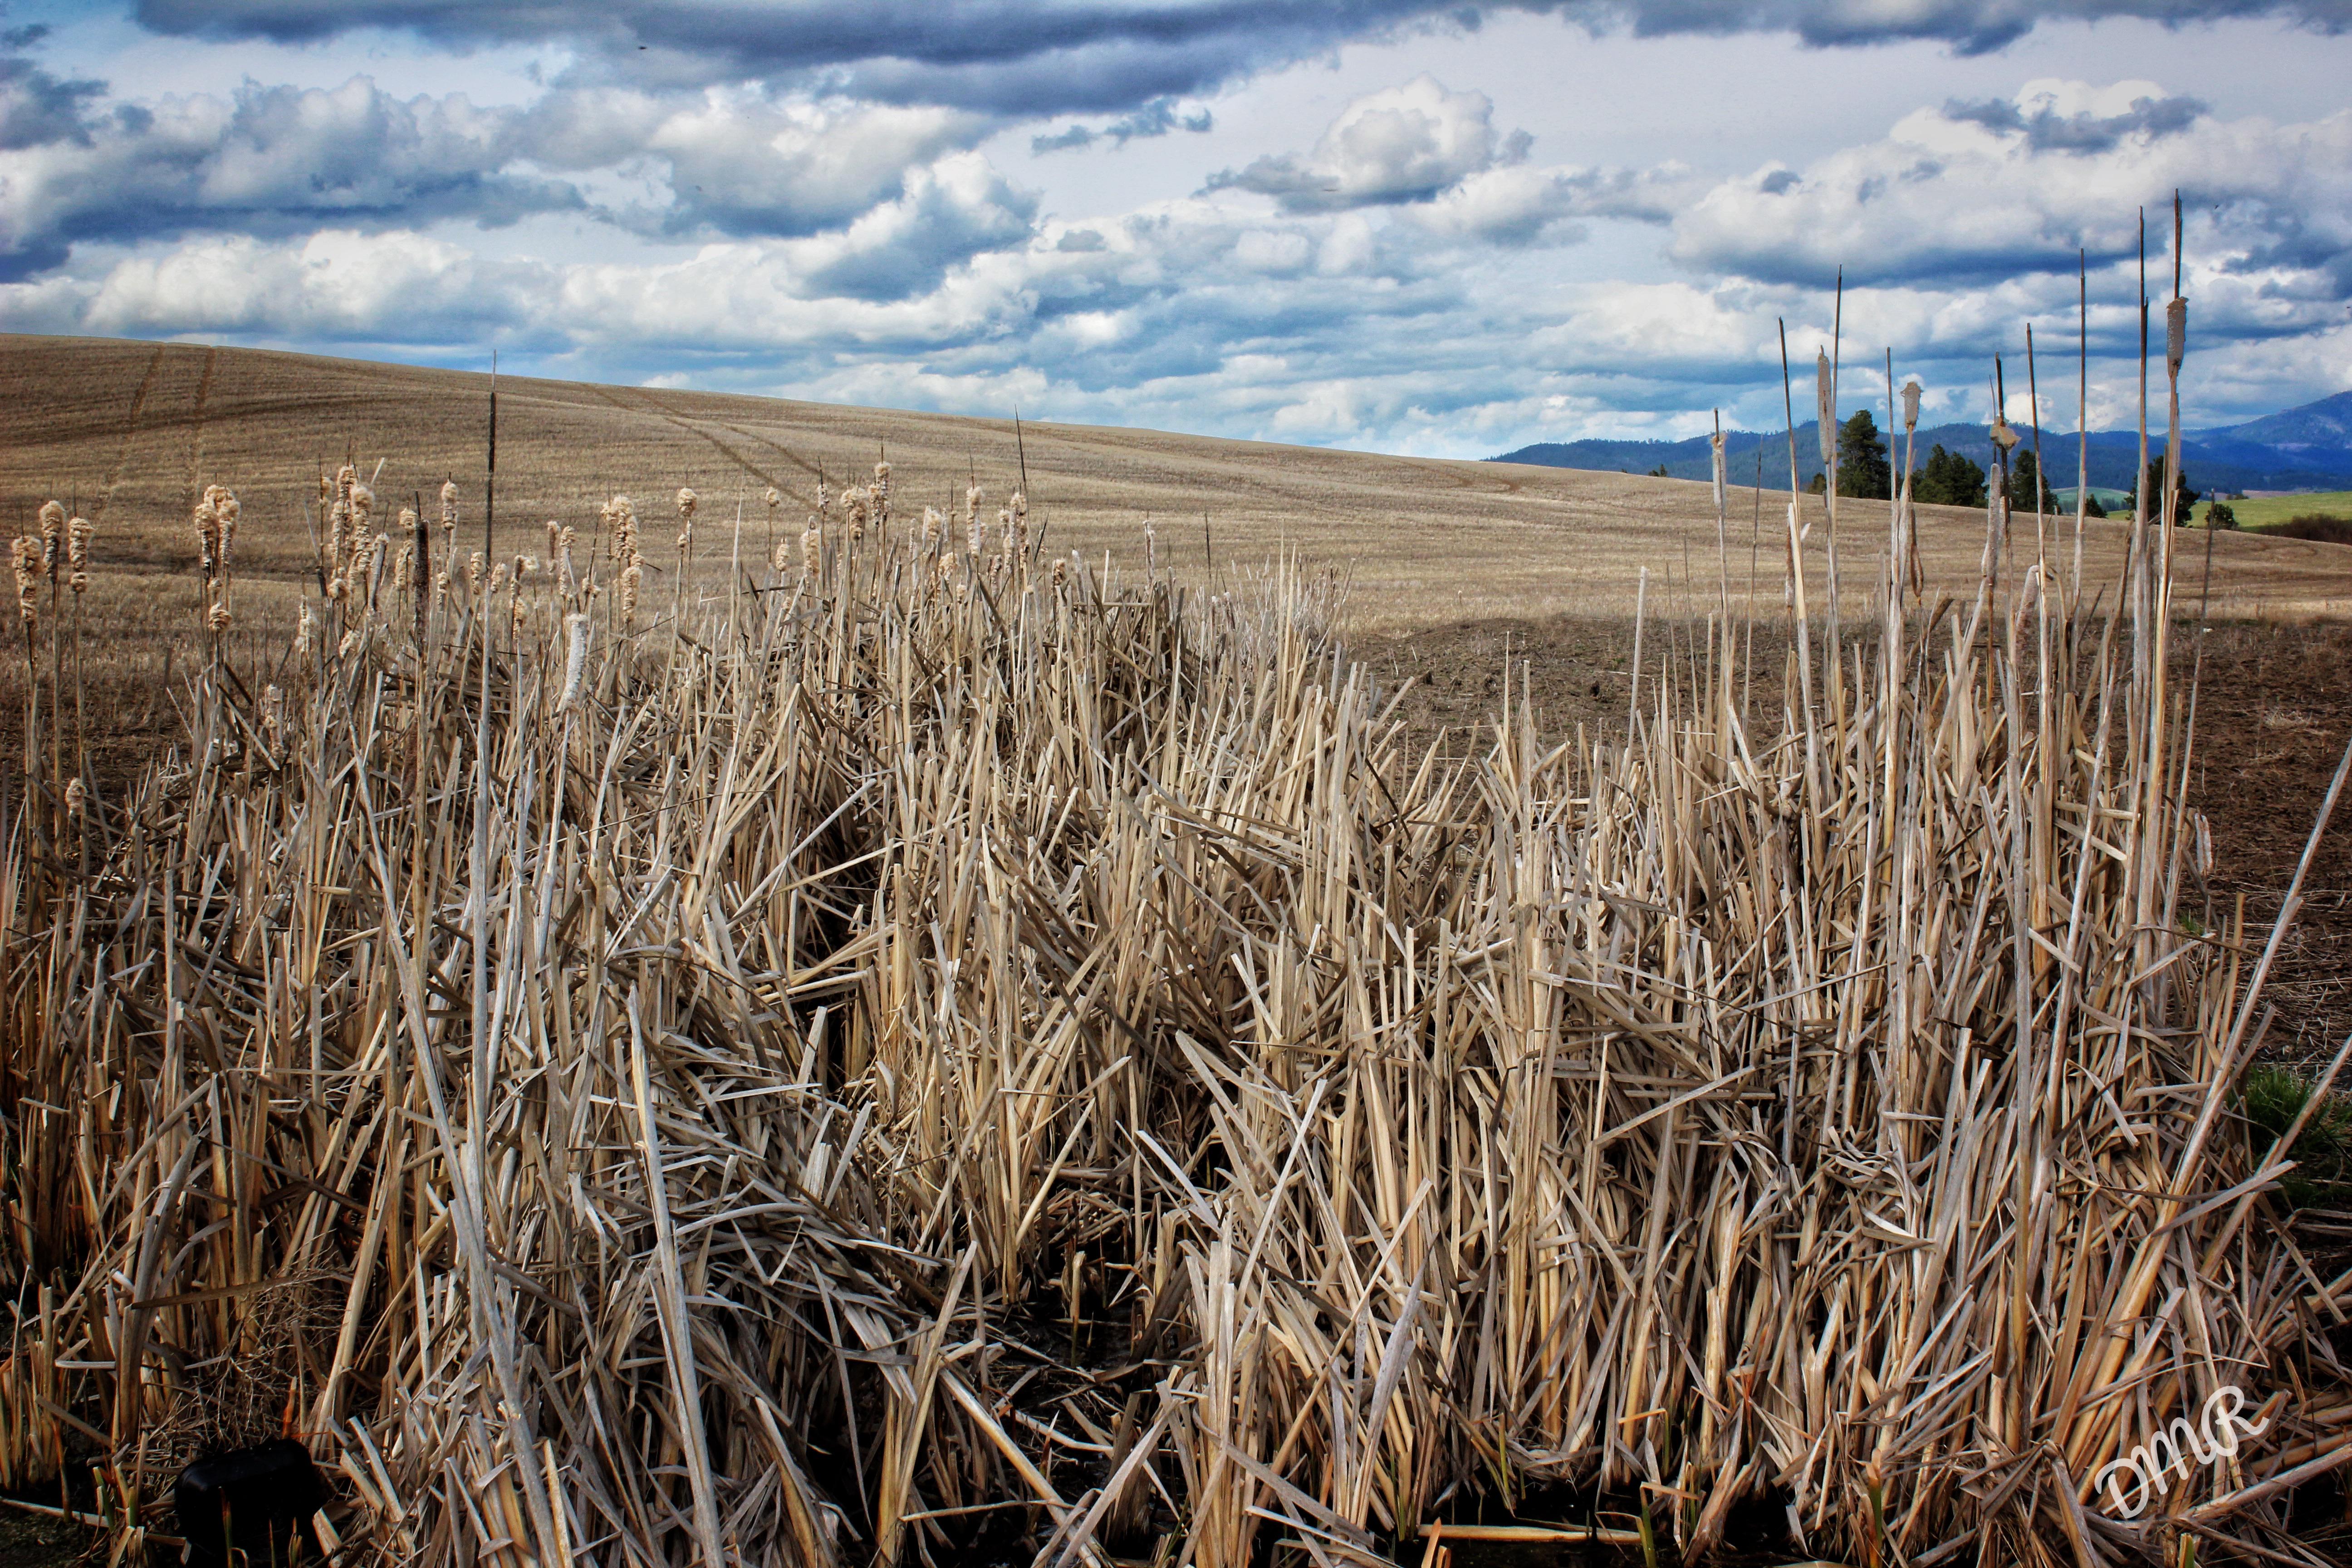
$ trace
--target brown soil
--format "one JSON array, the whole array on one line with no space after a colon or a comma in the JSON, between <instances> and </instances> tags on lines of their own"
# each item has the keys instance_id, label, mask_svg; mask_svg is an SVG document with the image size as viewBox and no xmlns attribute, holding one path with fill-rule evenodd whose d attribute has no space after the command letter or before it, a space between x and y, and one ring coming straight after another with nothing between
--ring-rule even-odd
<instances>
[{"instance_id":1,"label":"brown soil","mask_svg":"<svg viewBox=\"0 0 2352 1568\"><path fill-rule=\"evenodd\" d=\"M2275 917L2352 729L2352 625L2231 623L2182 635L2175 679L2179 690L2196 689L2197 719L2188 805L2208 816L2214 847L2210 908L2188 912L2214 924L2225 921L2242 894L2250 924L2259 931ZM1502 701L1507 658L1514 707L1524 690L1546 736L1622 731L1626 723L1633 633L1630 622L1566 617L1495 620L1357 639L1353 651L1390 691L1412 678L1397 712L1412 734L1465 752L1490 735ZM2284 946L2268 991L2276 1014L2263 1048L2266 1057L2316 1072L2352 1030L2352 799L2343 803L2305 877L2304 913ZM1776 699L1784 644L1760 629L1754 647L1755 693L1749 721L1768 730L1778 715L1753 710ZM1688 628L1654 621L1646 628L1643 663L1654 679L1664 647L1685 647Z\"/></svg>"}]
</instances>

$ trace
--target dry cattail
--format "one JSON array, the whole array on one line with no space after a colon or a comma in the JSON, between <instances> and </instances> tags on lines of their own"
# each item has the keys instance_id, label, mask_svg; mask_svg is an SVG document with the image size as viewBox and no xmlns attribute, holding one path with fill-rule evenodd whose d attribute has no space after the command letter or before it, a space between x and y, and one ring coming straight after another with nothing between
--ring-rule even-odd
<instances>
[{"instance_id":1,"label":"dry cattail","mask_svg":"<svg viewBox=\"0 0 2352 1568\"><path fill-rule=\"evenodd\" d=\"M1053 564L1052 580L1056 588L1063 585L1068 581L1069 564L1066 559L1056 557Z\"/></svg>"},{"instance_id":2,"label":"dry cattail","mask_svg":"<svg viewBox=\"0 0 2352 1568\"><path fill-rule=\"evenodd\" d=\"M779 577L789 569L791 548L789 541L781 540L776 542L772 554L772 569Z\"/></svg>"},{"instance_id":3,"label":"dry cattail","mask_svg":"<svg viewBox=\"0 0 2352 1568\"><path fill-rule=\"evenodd\" d=\"M2005 415L1998 414L1990 429L1990 439L2004 454L2015 447L2020 438L2018 432L2006 421Z\"/></svg>"},{"instance_id":4,"label":"dry cattail","mask_svg":"<svg viewBox=\"0 0 2352 1568\"><path fill-rule=\"evenodd\" d=\"M488 579L488 590L490 594L495 595L506 586L509 569L507 563L502 561L491 565Z\"/></svg>"},{"instance_id":5,"label":"dry cattail","mask_svg":"<svg viewBox=\"0 0 2352 1568\"><path fill-rule=\"evenodd\" d=\"M301 606L292 651L296 658L307 657L311 650L315 618L310 605L306 602Z\"/></svg>"},{"instance_id":6,"label":"dry cattail","mask_svg":"<svg viewBox=\"0 0 2352 1568\"><path fill-rule=\"evenodd\" d=\"M886 460L877 462L874 470L874 481L870 489L874 522L877 529L887 528L889 515L888 499L889 493L890 465Z\"/></svg>"},{"instance_id":7,"label":"dry cattail","mask_svg":"<svg viewBox=\"0 0 2352 1568\"><path fill-rule=\"evenodd\" d=\"M576 705L584 685L590 634L589 617L585 612L574 612L564 617L567 647L564 681L556 711L569 711Z\"/></svg>"},{"instance_id":8,"label":"dry cattail","mask_svg":"<svg viewBox=\"0 0 2352 1568\"><path fill-rule=\"evenodd\" d=\"M78 595L86 593L89 585L90 578L87 571L77 570L71 572L68 579L68 584L72 592Z\"/></svg>"},{"instance_id":9,"label":"dry cattail","mask_svg":"<svg viewBox=\"0 0 2352 1568\"><path fill-rule=\"evenodd\" d=\"M479 551L470 552L467 563L467 574L469 594L473 598L478 599L483 590L487 563L483 552Z\"/></svg>"},{"instance_id":10,"label":"dry cattail","mask_svg":"<svg viewBox=\"0 0 2352 1568\"><path fill-rule=\"evenodd\" d=\"M412 543L403 543L396 560L394 573L395 582L404 587L411 581L414 563L414 547Z\"/></svg>"},{"instance_id":11,"label":"dry cattail","mask_svg":"<svg viewBox=\"0 0 2352 1568\"><path fill-rule=\"evenodd\" d=\"M354 524L364 531L372 518L374 497L373 489L364 484L353 483L350 492L350 502Z\"/></svg>"},{"instance_id":12,"label":"dry cattail","mask_svg":"<svg viewBox=\"0 0 2352 1568\"><path fill-rule=\"evenodd\" d=\"M322 515L330 506L337 494L333 480L330 474L322 470L319 478L318 493L318 504Z\"/></svg>"},{"instance_id":13,"label":"dry cattail","mask_svg":"<svg viewBox=\"0 0 2352 1568\"><path fill-rule=\"evenodd\" d=\"M78 777L68 781L66 788L65 798L66 812L69 820L81 818L85 808L85 787L82 780Z\"/></svg>"},{"instance_id":14,"label":"dry cattail","mask_svg":"<svg viewBox=\"0 0 2352 1568\"><path fill-rule=\"evenodd\" d=\"M965 496L969 553L977 558L982 554L984 545L984 530L978 509L985 496L982 487L975 484L968 487Z\"/></svg>"},{"instance_id":15,"label":"dry cattail","mask_svg":"<svg viewBox=\"0 0 2352 1568\"><path fill-rule=\"evenodd\" d=\"M1836 451L1836 420L1834 409L1833 369L1825 351L1817 351L1817 415L1818 433L1822 460L1826 464L1833 460Z\"/></svg>"},{"instance_id":16,"label":"dry cattail","mask_svg":"<svg viewBox=\"0 0 2352 1568\"><path fill-rule=\"evenodd\" d=\"M231 610L225 603L216 603L212 605L208 616L209 628L215 635L225 634L230 629L232 623Z\"/></svg>"},{"instance_id":17,"label":"dry cattail","mask_svg":"<svg viewBox=\"0 0 2352 1568\"><path fill-rule=\"evenodd\" d=\"M331 504L330 510L330 529L327 551L331 571L341 574L345 563L351 512L348 501L339 499Z\"/></svg>"},{"instance_id":18,"label":"dry cattail","mask_svg":"<svg viewBox=\"0 0 2352 1568\"><path fill-rule=\"evenodd\" d=\"M698 494L690 488L681 488L677 493L676 503L681 520L690 521L696 514L698 505Z\"/></svg>"},{"instance_id":19,"label":"dry cattail","mask_svg":"<svg viewBox=\"0 0 2352 1568\"><path fill-rule=\"evenodd\" d=\"M808 526L801 535L802 563L803 576L814 580L820 574L822 564L823 539L821 528L815 516L811 516Z\"/></svg>"},{"instance_id":20,"label":"dry cattail","mask_svg":"<svg viewBox=\"0 0 2352 1568\"><path fill-rule=\"evenodd\" d=\"M861 488L853 488L845 492L844 498L847 521L846 525L847 537L853 544L862 540L870 511L871 492Z\"/></svg>"},{"instance_id":21,"label":"dry cattail","mask_svg":"<svg viewBox=\"0 0 2352 1568\"><path fill-rule=\"evenodd\" d=\"M283 692L276 684L266 685L261 700L262 728L265 740L273 749L280 742L282 724Z\"/></svg>"},{"instance_id":22,"label":"dry cattail","mask_svg":"<svg viewBox=\"0 0 2352 1568\"><path fill-rule=\"evenodd\" d=\"M780 508L783 499L778 488L771 486L764 491L763 501L772 513Z\"/></svg>"},{"instance_id":23,"label":"dry cattail","mask_svg":"<svg viewBox=\"0 0 2352 1568\"><path fill-rule=\"evenodd\" d=\"M1922 391L1920 384L1915 379L1907 381L1902 390L1903 420L1906 432L1916 429L1919 416Z\"/></svg>"},{"instance_id":24,"label":"dry cattail","mask_svg":"<svg viewBox=\"0 0 2352 1568\"><path fill-rule=\"evenodd\" d=\"M335 478L336 497L348 503L358 483L355 465L347 462L337 470Z\"/></svg>"},{"instance_id":25,"label":"dry cattail","mask_svg":"<svg viewBox=\"0 0 2352 1568\"><path fill-rule=\"evenodd\" d=\"M215 503L215 511L218 520L219 536L218 556L222 569L226 570L241 510L241 505L234 494L223 488Z\"/></svg>"},{"instance_id":26,"label":"dry cattail","mask_svg":"<svg viewBox=\"0 0 2352 1568\"><path fill-rule=\"evenodd\" d=\"M2169 375L2177 379L2185 357L2188 307L2187 299L2176 296L2167 305L2167 363Z\"/></svg>"},{"instance_id":27,"label":"dry cattail","mask_svg":"<svg viewBox=\"0 0 2352 1568\"><path fill-rule=\"evenodd\" d=\"M457 489L453 480L446 480L439 492L441 510L439 522L445 531L454 530L457 521Z\"/></svg>"},{"instance_id":28,"label":"dry cattail","mask_svg":"<svg viewBox=\"0 0 2352 1568\"><path fill-rule=\"evenodd\" d=\"M202 574L208 582L216 576L218 569L219 521L213 495L209 491L199 500L194 513L193 523L200 547L200 568Z\"/></svg>"},{"instance_id":29,"label":"dry cattail","mask_svg":"<svg viewBox=\"0 0 2352 1568\"><path fill-rule=\"evenodd\" d=\"M567 596L576 596L580 589L574 556L576 531L568 525L561 529L556 538L554 549L554 559L558 565L560 589Z\"/></svg>"},{"instance_id":30,"label":"dry cattail","mask_svg":"<svg viewBox=\"0 0 2352 1568\"><path fill-rule=\"evenodd\" d=\"M1711 471L1713 500L1720 515L1727 504L1727 462L1724 433L1718 428L1710 436Z\"/></svg>"},{"instance_id":31,"label":"dry cattail","mask_svg":"<svg viewBox=\"0 0 2352 1568\"><path fill-rule=\"evenodd\" d=\"M44 502L38 511L42 549L42 568L45 574L54 577L60 563L63 529L66 521L66 511L61 504L53 500Z\"/></svg>"},{"instance_id":32,"label":"dry cattail","mask_svg":"<svg viewBox=\"0 0 2352 1568\"><path fill-rule=\"evenodd\" d=\"M77 573L85 570L89 563L89 543L94 532L94 525L86 518L75 516L68 522L68 563Z\"/></svg>"},{"instance_id":33,"label":"dry cattail","mask_svg":"<svg viewBox=\"0 0 2352 1568\"><path fill-rule=\"evenodd\" d=\"M644 568L632 563L623 569L619 577L619 616L624 626L633 625Z\"/></svg>"},{"instance_id":34,"label":"dry cattail","mask_svg":"<svg viewBox=\"0 0 2352 1568\"><path fill-rule=\"evenodd\" d=\"M37 540L28 537L19 537L13 543L13 563L21 617L27 628L35 623L37 611L36 587L39 575L40 545Z\"/></svg>"},{"instance_id":35,"label":"dry cattail","mask_svg":"<svg viewBox=\"0 0 2352 1568\"><path fill-rule=\"evenodd\" d=\"M925 548L930 548L938 542L943 531L945 518L934 508L926 505L922 510L920 527L920 542Z\"/></svg>"}]
</instances>

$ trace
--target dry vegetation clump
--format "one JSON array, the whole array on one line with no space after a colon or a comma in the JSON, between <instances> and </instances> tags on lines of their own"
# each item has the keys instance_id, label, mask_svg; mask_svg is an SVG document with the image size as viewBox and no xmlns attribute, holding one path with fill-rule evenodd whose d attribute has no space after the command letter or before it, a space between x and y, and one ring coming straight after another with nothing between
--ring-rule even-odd
<instances>
[{"instance_id":1,"label":"dry vegetation clump","mask_svg":"<svg viewBox=\"0 0 2352 1568\"><path fill-rule=\"evenodd\" d=\"M0 879L6 992L0 1024L0 1488L93 1467L120 1545L163 1530L171 1467L196 1447L252 1436L255 1389L225 1389L212 1369L270 1354L274 1414L335 1476L331 1532L368 1559L436 1564L947 1562L981 1549L1092 1563L1162 1536L1201 1568L1243 1568L1281 1542L1318 1562L1370 1562L1431 1518L1563 1488L1699 1558L1756 1518L1860 1563L2155 1561L2185 1536L2275 1544L2299 1481L2351 1452L2352 1390L2320 1326L2352 1293L2285 1245L2270 1201L2287 1148L2233 1112L2273 954L2241 921L2193 938L2177 919L2205 841L2176 802L2189 742L2164 685L2165 564L2137 559L2129 624L2086 620L2063 575L1887 615L1878 641L1780 675L1780 721L1754 727L1729 626L1718 622L1603 735L1545 746L1514 690L1477 755L1423 750L1333 638L1341 590L1273 568L1212 598L1042 552L1017 496L996 517L894 519L885 473L819 510L749 583L717 598L644 590L643 524L614 497L602 554L555 529L543 569L408 518L383 533L352 469L330 481L323 601L267 659L239 659L232 630L190 679L180 749L126 791L67 793L41 751L57 708L33 710ZM2127 1521L2096 1487L2105 1466L2234 1384L2264 1429Z\"/></svg>"}]
</instances>

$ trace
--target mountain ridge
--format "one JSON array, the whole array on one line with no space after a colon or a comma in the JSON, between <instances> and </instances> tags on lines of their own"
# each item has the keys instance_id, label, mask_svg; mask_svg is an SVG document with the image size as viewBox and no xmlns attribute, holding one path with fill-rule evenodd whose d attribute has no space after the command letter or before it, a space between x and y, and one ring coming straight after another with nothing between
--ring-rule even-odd
<instances>
[{"instance_id":1,"label":"mountain ridge","mask_svg":"<svg viewBox=\"0 0 2352 1568\"><path fill-rule=\"evenodd\" d=\"M2189 483L2200 490L2325 490L2352 488L2352 391L2235 426L2183 432L2183 468ZM1563 443L1536 443L1499 455L1490 461L1642 474L1664 467L1666 477L1706 480L1713 474L1709 438L1703 436L1675 441L1592 438ZM2078 452L2087 444L2087 479L2094 488L2131 489L2136 479L2138 437L2136 430L2091 431L2085 444L2075 431L2042 428L2039 437L2051 484L2068 488L2076 480ZM1726 459L1732 483L1755 483L1760 448L1762 482L1769 489L1787 485L1789 432L1726 431ZM1992 447L1987 426L1974 422L1922 426L1913 438L1916 468L1937 444L1991 468ZM1808 420L1794 431L1799 486L1808 485L1822 471L1817 421ZM2032 450L2036 435L2032 426L2018 426L2021 450ZM2150 458L2161 456L2166 442L2162 432L2150 433ZM1898 430L1891 446L1899 461L1905 439Z\"/></svg>"}]
</instances>

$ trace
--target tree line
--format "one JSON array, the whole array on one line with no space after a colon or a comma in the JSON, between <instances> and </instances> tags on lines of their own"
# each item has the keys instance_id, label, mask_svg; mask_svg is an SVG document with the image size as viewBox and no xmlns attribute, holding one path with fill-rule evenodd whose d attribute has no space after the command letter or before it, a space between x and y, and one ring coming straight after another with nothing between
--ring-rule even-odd
<instances>
[{"instance_id":1,"label":"tree line","mask_svg":"<svg viewBox=\"0 0 2352 1568\"><path fill-rule=\"evenodd\" d=\"M1843 497L1893 500L1894 477L1889 445L1868 409L1861 409L1840 425L1838 439L1838 493ZM1911 477L1913 499L1918 503L1980 507L1989 503L1990 477L1985 468L1967 456L1936 444ZM2031 448L2021 447L2011 457L2006 493L2011 510L2034 510L2038 498L2042 510L2060 510L2058 500ZM2162 494L2165 461L2159 458L2149 460L2145 484L2152 515L2161 510L2153 501ZM2185 472L2179 478L2175 517L2185 525L2200 493L2189 486ZM2107 515L2095 496L2085 498L2085 511L2092 516ZM1817 493L1826 489L1825 476L1817 475L1812 487Z\"/></svg>"}]
</instances>

